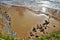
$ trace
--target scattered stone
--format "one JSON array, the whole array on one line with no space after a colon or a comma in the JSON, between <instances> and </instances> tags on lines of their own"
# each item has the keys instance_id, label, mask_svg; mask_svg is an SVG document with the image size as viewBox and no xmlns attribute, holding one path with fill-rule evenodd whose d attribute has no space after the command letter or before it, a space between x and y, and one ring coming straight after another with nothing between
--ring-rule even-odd
<instances>
[{"instance_id":1,"label":"scattered stone","mask_svg":"<svg viewBox=\"0 0 60 40\"><path fill-rule=\"evenodd\" d=\"M41 28L39 27L37 23L37 29Z\"/></svg>"},{"instance_id":2,"label":"scattered stone","mask_svg":"<svg viewBox=\"0 0 60 40\"><path fill-rule=\"evenodd\" d=\"M34 36L35 35L31 32L30 31L30 36Z\"/></svg>"},{"instance_id":3,"label":"scattered stone","mask_svg":"<svg viewBox=\"0 0 60 40\"><path fill-rule=\"evenodd\" d=\"M50 22L46 20L45 19L45 23L42 24L44 25L48 25Z\"/></svg>"},{"instance_id":4,"label":"scattered stone","mask_svg":"<svg viewBox=\"0 0 60 40\"><path fill-rule=\"evenodd\" d=\"M48 32L45 33L48 34Z\"/></svg>"},{"instance_id":5,"label":"scattered stone","mask_svg":"<svg viewBox=\"0 0 60 40\"><path fill-rule=\"evenodd\" d=\"M49 21L45 20L45 23L47 24L51 23Z\"/></svg>"},{"instance_id":6,"label":"scattered stone","mask_svg":"<svg viewBox=\"0 0 60 40\"><path fill-rule=\"evenodd\" d=\"M32 30L32 31L36 33L39 28L39 31L43 33L43 34L47 34L49 33L44 30L48 28L46 27L50 27L48 25L50 22L46 20L45 19L45 23L38 25L38 23L36 29L34 26ZM31 32L30 31L30 36L38 38L39 36L40 35L36 35L36 36ZM53 27L56 27L54 24Z\"/></svg>"},{"instance_id":7,"label":"scattered stone","mask_svg":"<svg viewBox=\"0 0 60 40\"><path fill-rule=\"evenodd\" d=\"M9 17L9 15L6 16Z\"/></svg>"},{"instance_id":8,"label":"scattered stone","mask_svg":"<svg viewBox=\"0 0 60 40\"><path fill-rule=\"evenodd\" d=\"M42 29L43 28L41 24L40 25L39 29Z\"/></svg>"},{"instance_id":9,"label":"scattered stone","mask_svg":"<svg viewBox=\"0 0 60 40\"><path fill-rule=\"evenodd\" d=\"M40 32L44 32L44 29L41 29Z\"/></svg>"},{"instance_id":10,"label":"scattered stone","mask_svg":"<svg viewBox=\"0 0 60 40\"><path fill-rule=\"evenodd\" d=\"M34 37L38 38L40 36L37 35Z\"/></svg>"},{"instance_id":11,"label":"scattered stone","mask_svg":"<svg viewBox=\"0 0 60 40\"><path fill-rule=\"evenodd\" d=\"M44 28L42 27L38 28L40 29Z\"/></svg>"},{"instance_id":12,"label":"scattered stone","mask_svg":"<svg viewBox=\"0 0 60 40\"><path fill-rule=\"evenodd\" d=\"M53 27L56 27L54 24Z\"/></svg>"},{"instance_id":13,"label":"scattered stone","mask_svg":"<svg viewBox=\"0 0 60 40\"><path fill-rule=\"evenodd\" d=\"M44 34L45 34L44 30L43 33Z\"/></svg>"},{"instance_id":14,"label":"scattered stone","mask_svg":"<svg viewBox=\"0 0 60 40\"><path fill-rule=\"evenodd\" d=\"M34 26L32 30L34 32L36 32L36 28Z\"/></svg>"},{"instance_id":15,"label":"scattered stone","mask_svg":"<svg viewBox=\"0 0 60 40\"><path fill-rule=\"evenodd\" d=\"M7 11L4 12L7 13Z\"/></svg>"},{"instance_id":16,"label":"scattered stone","mask_svg":"<svg viewBox=\"0 0 60 40\"><path fill-rule=\"evenodd\" d=\"M47 27L44 28L47 29Z\"/></svg>"},{"instance_id":17,"label":"scattered stone","mask_svg":"<svg viewBox=\"0 0 60 40\"><path fill-rule=\"evenodd\" d=\"M31 38L29 37L28 37L29 39Z\"/></svg>"},{"instance_id":18,"label":"scattered stone","mask_svg":"<svg viewBox=\"0 0 60 40\"><path fill-rule=\"evenodd\" d=\"M10 21L9 24L10 25L11 25Z\"/></svg>"},{"instance_id":19,"label":"scattered stone","mask_svg":"<svg viewBox=\"0 0 60 40\"><path fill-rule=\"evenodd\" d=\"M9 21L11 21L11 18L9 18Z\"/></svg>"}]
</instances>

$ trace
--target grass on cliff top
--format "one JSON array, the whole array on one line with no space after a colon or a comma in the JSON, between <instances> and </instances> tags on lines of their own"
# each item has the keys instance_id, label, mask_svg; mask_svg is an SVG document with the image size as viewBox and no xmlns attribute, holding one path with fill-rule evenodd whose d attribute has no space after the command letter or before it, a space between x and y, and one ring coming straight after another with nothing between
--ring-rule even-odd
<instances>
[{"instance_id":1,"label":"grass on cliff top","mask_svg":"<svg viewBox=\"0 0 60 40\"><path fill-rule=\"evenodd\" d=\"M54 32L50 34L48 35L50 36L48 36L37 38L34 40L60 40L60 31L56 31L58 32Z\"/></svg>"},{"instance_id":2,"label":"grass on cliff top","mask_svg":"<svg viewBox=\"0 0 60 40\"><path fill-rule=\"evenodd\" d=\"M34 39L35 40L60 40L60 31L56 31L58 32L54 32L50 34L48 35L50 36L46 36ZM7 35L3 35L1 32L0 34L0 40L19 40L21 39L16 38L11 35L5 34Z\"/></svg>"},{"instance_id":3,"label":"grass on cliff top","mask_svg":"<svg viewBox=\"0 0 60 40\"><path fill-rule=\"evenodd\" d=\"M5 35L4 36L1 32L0 34L0 40L19 40L19 39L7 34Z\"/></svg>"}]
</instances>

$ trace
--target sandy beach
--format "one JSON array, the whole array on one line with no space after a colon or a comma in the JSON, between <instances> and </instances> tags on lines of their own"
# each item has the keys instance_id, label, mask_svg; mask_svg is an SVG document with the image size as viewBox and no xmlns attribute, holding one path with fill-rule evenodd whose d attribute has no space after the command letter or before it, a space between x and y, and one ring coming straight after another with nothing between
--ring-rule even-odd
<instances>
[{"instance_id":1,"label":"sandy beach","mask_svg":"<svg viewBox=\"0 0 60 40\"><path fill-rule=\"evenodd\" d=\"M41 24L45 21L43 20L47 20L48 18L49 17L44 14L42 14L38 15L40 14L35 14L34 12L29 10L29 9L26 8L21 6L22 7L18 6L11 6L13 7L9 7L7 11L7 12L9 16L10 18L11 16L11 29L15 31L16 31L18 37L22 38L26 38L29 37L29 33L30 33L32 28L35 27L36 27L37 24ZM60 30L60 21L53 19L55 18L50 18L50 24L47 26L51 27L45 30L46 31L49 33L50 33L54 31ZM0 6L2 9L3 9L2 14L5 10L2 8L5 8ZM44 35L42 33L38 33L40 35ZM53 25L57 25L56 26L54 29ZM0 9L0 11L1 11L1 10Z\"/></svg>"}]
</instances>

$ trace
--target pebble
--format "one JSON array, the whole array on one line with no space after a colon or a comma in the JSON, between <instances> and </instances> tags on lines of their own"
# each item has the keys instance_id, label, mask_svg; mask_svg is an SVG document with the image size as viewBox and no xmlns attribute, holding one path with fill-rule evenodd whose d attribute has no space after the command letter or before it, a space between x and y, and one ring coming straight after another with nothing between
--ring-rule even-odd
<instances>
[{"instance_id":1,"label":"pebble","mask_svg":"<svg viewBox=\"0 0 60 40\"><path fill-rule=\"evenodd\" d=\"M56 27L54 24L53 27Z\"/></svg>"},{"instance_id":2,"label":"pebble","mask_svg":"<svg viewBox=\"0 0 60 40\"><path fill-rule=\"evenodd\" d=\"M37 35L34 37L38 38L40 36Z\"/></svg>"},{"instance_id":3,"label":"pebble","mask_svg":"<svg viewBox=\"0 0 60 40\"><path fill-rule=\"evenodd\" d=\"M6 10L5 13L7 13Z\"/></svg>"},{"instance_id":4,"label":"pebble","mask_svg":"<svg viewBox=\"0 0 60 40\"><path fill-rule=\"evenodd\" d=\"M45 20L45 23L48 24L49 24L49 21Z\"/></svg>"},{"instance_id":5,"label":"pebble","mask_svg":"<svg viewBox=\"0 0 60 40\"><path fill-rule=\"evenodd\" d=\"M40 25L39 29L42 29L43 27L41 24Z\"/></svg>"},{"instance_id":6,"label":"pebble","mask_svg":"<svg viewBox=\"0 0 60 40\"><path fill-rule=\"evenodd\" d=\"M43 22L43 25L48 25L49 23L46 19L44 24Z\"/></svg>"},{"instance_id":7,"label":"pebble","mask_svg":"<svg viewBox=\"0 0 60 40\"><path fill-rule=\"evenodd\" d=\"M39 27L37 23L37 29L41 28Z\"/></svg>"},{"instance_id":8,"label":"pebble","mask_svg":"<svg viewBox=\"0 0 60 40\"><path fill-rule=\"evenodd\" d=\"M10 21L9 24L10 25L11 25Z\"/></svg>"},{"instance_id":9,"label":"pebble","mask_svg":"<svg viewBox=\"0 0 60 40\"><path fill-rule=\"evenodd\" d=\"M30 31L30 36L34 36L35 35L31 32Z\"/></svg>"},{"instance_id":10,"label":"pebble","mask_svg":"<svg viewBox=\"0 0 60 40\"><path fill-rule=\"evenodd\" d=\"M44 32L44 29L41 29L40 32Z\"/></svg>"},{"instance_id":11,"label":"pebble","mask_svg":"<svg viewBox=\"0 0 60 40\"><path fill-rule=\"evenodd\" d=\"M44 34L45 34L44 30L43 33Z\"/></svg>"},{"instance_id":12,"label":"pebble","mask_svg":"<svg viewBox=\"0 0 60 40\"><path fill-rule=\"evenodd\" d=\"M36 28L33 27L32 31L35 32L36 32Z\"/></svg>"},{"instance_id":13,"label":"pebble","mask_svg":"<svg viewBox=\"0 0 60 40\"><path fill-rule=\"evenodd\" d=\"M9 18L9 21L11 21L11 18Z\"/></svg>"},{"instance_id":14,"label":"pebble","mask_svg":"<svg viewBox=\"0 0 60 40\"><path fill-rule=\"evenodd\" d=\"M44 28L47 29L47 27Z\"/></svg>"}]
</instances>

